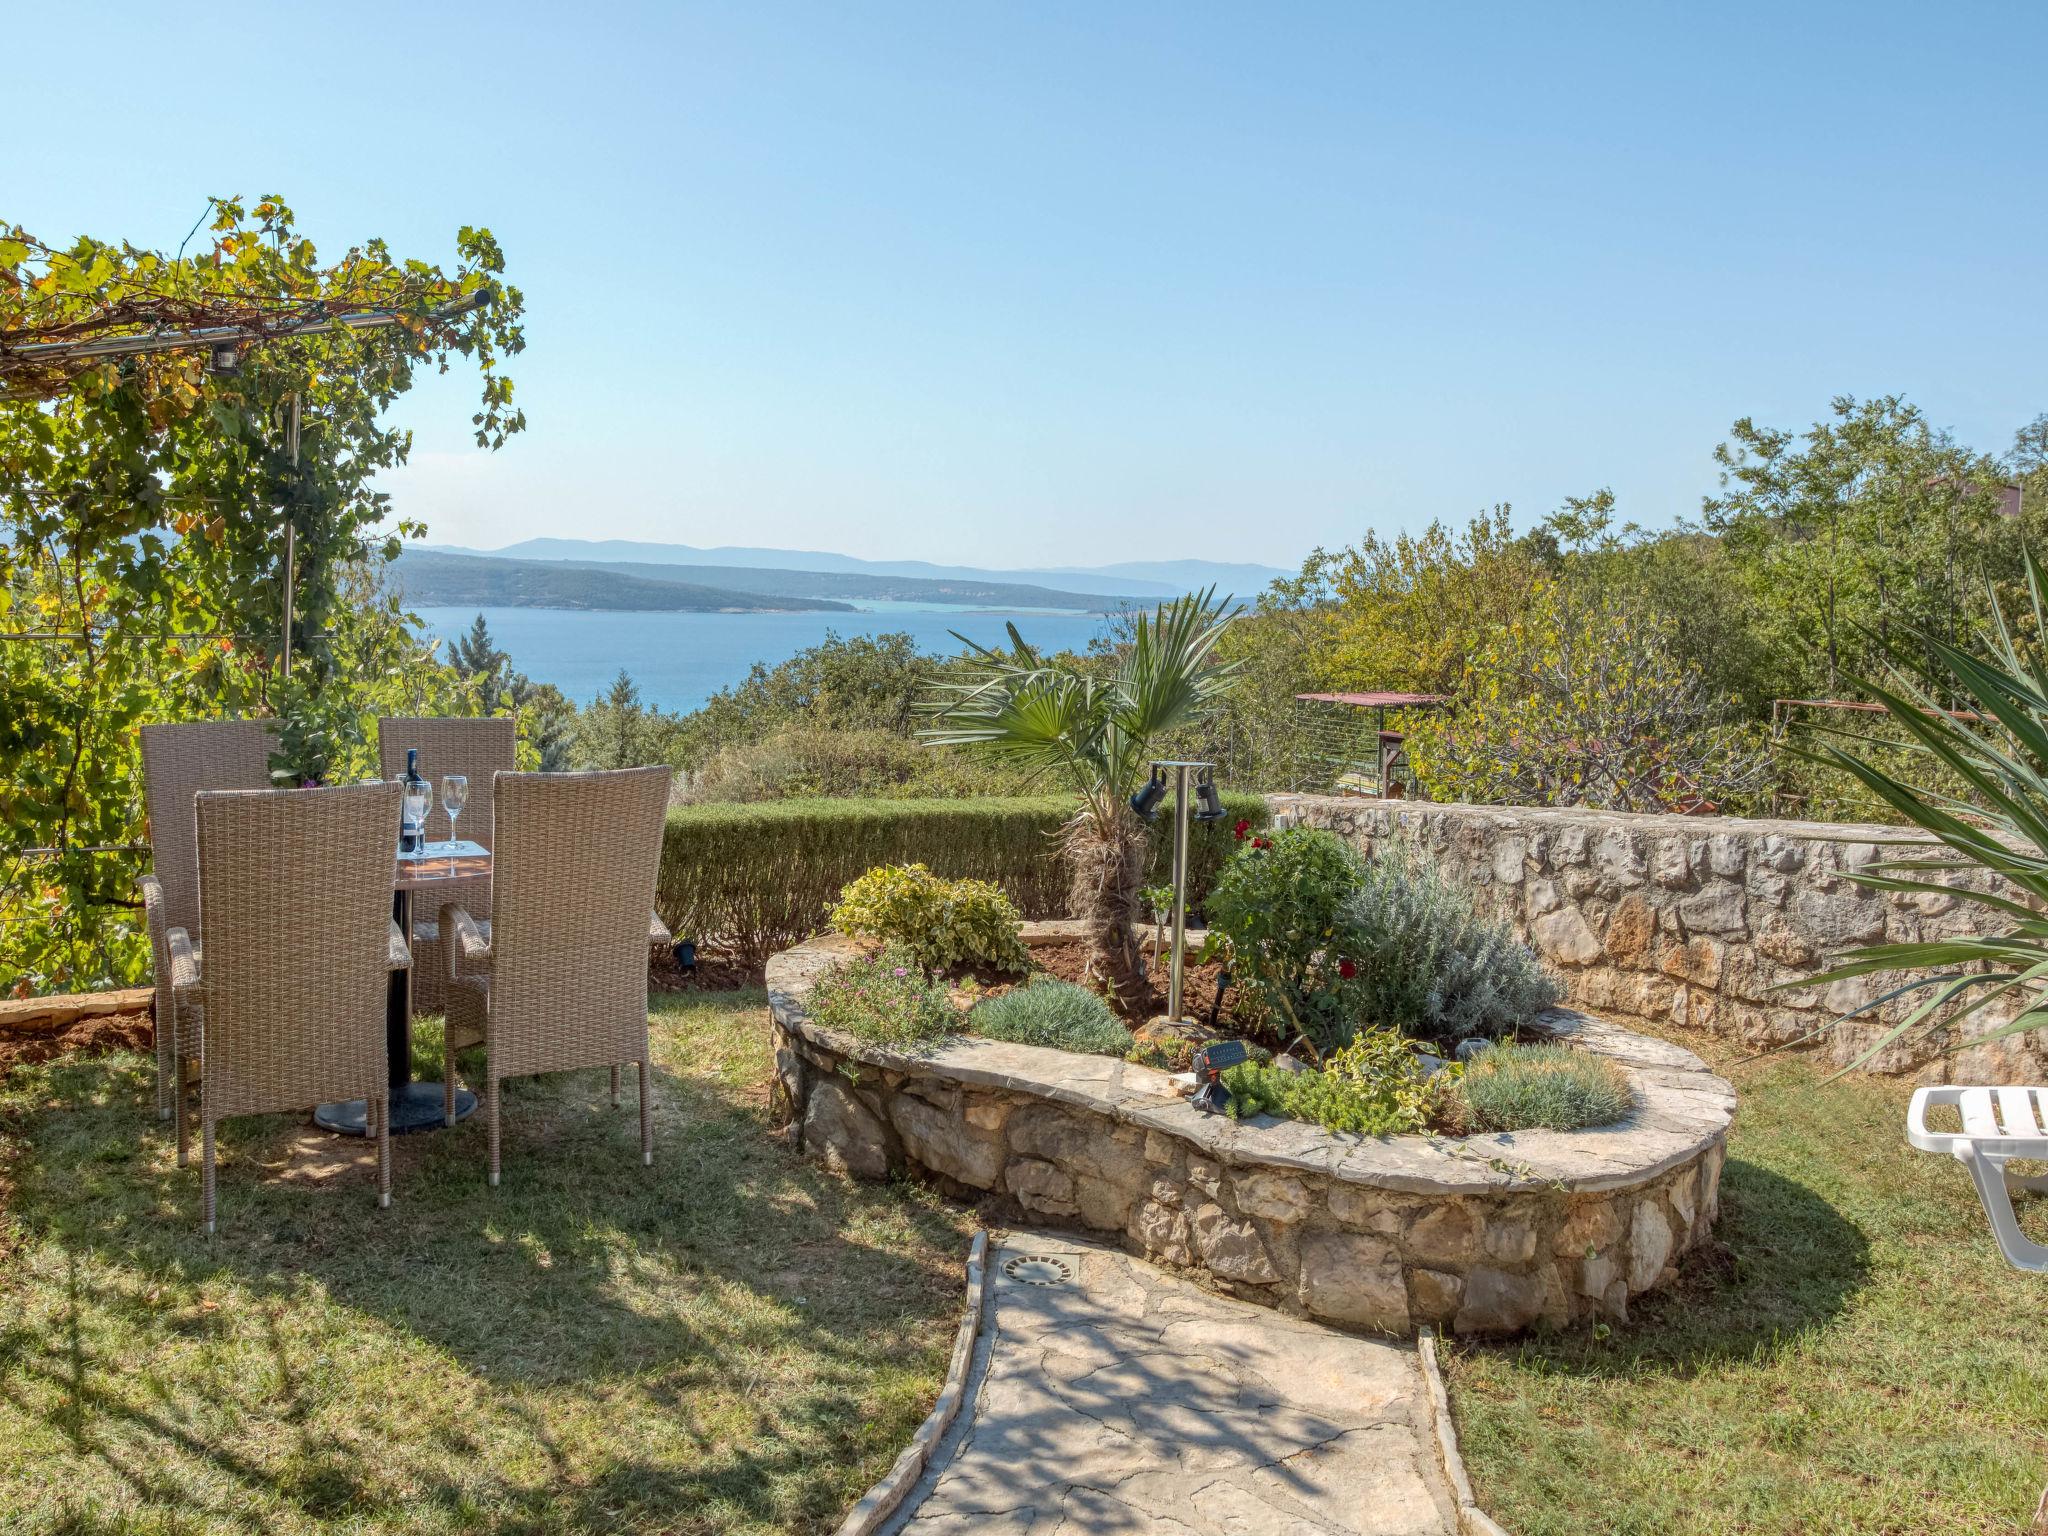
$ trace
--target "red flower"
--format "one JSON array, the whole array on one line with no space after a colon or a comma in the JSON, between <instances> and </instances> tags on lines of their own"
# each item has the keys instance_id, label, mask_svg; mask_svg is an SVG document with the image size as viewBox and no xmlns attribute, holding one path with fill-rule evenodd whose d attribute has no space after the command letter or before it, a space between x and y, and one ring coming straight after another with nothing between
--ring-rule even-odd
<instances>
[{"instance_id":1,"label":"red flower","mask_svg":"<svg viewBox=\"0 0 2048 1536\"><path fill-rule=\"evenodd\" d=\"M1338 972L1340 977L1347 980L1355 977L1357 973L1357 968L1354 962L1348 959L1339 961Z\"/></svg>"},{"instance_id":2,"label":"red flower","mask_svg":"<svg viewBox=\"0 0 2048 1536\"><path fill-rule=\"evenodd\" d=\"M1248 819L1240 819L1235 824L1233 829L1236 840L1243 841L1250 827Z\"/></svg>"},{"instance_id":3,"label":"red flower","mask_svg":"<svg viewBox=\"0 0 2048 1536\"><path fill-rule=\"evenodd\" d=\"M1271 844L1269 840L1262 837L1252 839L1252 847L1259 850L1270 848Z\"/></svg>"}]
</instances>

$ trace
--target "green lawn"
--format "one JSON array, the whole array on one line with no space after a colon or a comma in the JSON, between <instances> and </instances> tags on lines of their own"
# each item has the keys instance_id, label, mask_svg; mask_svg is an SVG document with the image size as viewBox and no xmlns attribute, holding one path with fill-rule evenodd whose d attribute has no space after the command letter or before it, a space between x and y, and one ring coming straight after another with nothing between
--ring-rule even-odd
<instances>
[{"instance_id":1,"label":"green lawn","mask_svg":"<svg viewBox=\"0 0 2048 1536\"><path fill-rule=\"evenodd\" d=\"M507 1085L503 1187L486 1187L482 1121L397 1142L393 1208L377 1211L370 1163L290 1117L232 1123L223 1142L218 1238L198 1234L198 1174L176 1170L142 1057L120 1056L22 1069L0 1091L0 1188L12 1183L0 1229L0 1532L824 1531L894 1457L937 1395L960 1300L969 1217L913 1189L858 1188L817 1172L767 1137L764 998L755 992L658 1002L656 1168L640 1167L632 1096L611 1111L602 1073Z\"/></svg>"},{"instance_id":2,"label":"green lawn","mask_svg":"<svg viewBox=\"0 0 2048 1536\"><path fill-rule=\"evenodd\" d=\"M1447 1373L1457 1421L1481 1505L1518 1536L1681 1536L1685 1533L1907 1533L2012 1536L2027 1529L2048 1468L2048 1278L2013 1272L1996 1252L1965 1172L1950 1161L1911 1151L1903 1140L1906 1086L1870 1080L1827 1081L1813 1065L1785 1057L1739 1066L1724 1044L1685 1039L1733 1079L1741 1101L1722 1187L1721 1258L1698 1261L1680 1292L1638 1304L1630 1323L1597 1338L1589 1332L1450 1353Z\"/></svg>"}]
</instances>

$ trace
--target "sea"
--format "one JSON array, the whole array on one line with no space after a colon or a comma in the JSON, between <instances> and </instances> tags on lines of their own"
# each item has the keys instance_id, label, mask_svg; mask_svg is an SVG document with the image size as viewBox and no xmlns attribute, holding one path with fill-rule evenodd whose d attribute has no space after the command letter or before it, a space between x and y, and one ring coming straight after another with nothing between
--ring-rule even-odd
<instances>
[{"instance_id":1,"label":"sea","mask_svg":"<svg viewBox=\"0 0 2048 1536\"><path fill-rule=\"evenodd\" d=\"M414 609L430 631L452 643L482 613L496 645L510 655L512 666L535 680L552 684L581 705L607 690L622 667L632 676L645 703L674 713L697 709L718 691L744 680L755 661L774 666L836 633L841 636L905 632L927 653L950 656L962 651L953 630L982 645L1007 645L1006 625L1013 622L1028 643L1044 651L1083 650L1108 622L1101 614L1039 610L992 610L875 602L853 612L728 613L591 611L519 607L430 607Z\"/></svg>"}]
</instances>

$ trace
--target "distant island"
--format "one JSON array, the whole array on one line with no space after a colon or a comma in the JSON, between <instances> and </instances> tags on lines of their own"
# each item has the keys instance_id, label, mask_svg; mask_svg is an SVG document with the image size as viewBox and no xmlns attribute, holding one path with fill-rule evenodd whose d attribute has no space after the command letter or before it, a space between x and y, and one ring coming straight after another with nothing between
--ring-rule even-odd
<instances>
[{"instance_id":1,"label":"distant island","mask_svg":"<svg viewBox=\"0 0 2048 1536\"><path fill-rule=\"evenodd\" d=\"M580 610L743 613L816 611L858 612L852 603L819 597L743 590L736 586L713 586L681 580L656 579L595 567L456 554L411 548L403 551L388 578L410 604L430 606L524 607Z\"/></svg>"},{"instance_id":2,"label":"distant island","mask_svg":"<svg viewBox=\"0 0 2048 1536\"><path fill-rule=\"evenodd\" d=\"M912 577L876 571L833 571L621 560L529 559L412 547L401 552L393 578L408 600L422 606L493 606L625 611L749 612L858 611L858 603L911 603L962 608L1099 612L1116 609L1124 599L986 577Z\"/></svg>"}]
</instances>

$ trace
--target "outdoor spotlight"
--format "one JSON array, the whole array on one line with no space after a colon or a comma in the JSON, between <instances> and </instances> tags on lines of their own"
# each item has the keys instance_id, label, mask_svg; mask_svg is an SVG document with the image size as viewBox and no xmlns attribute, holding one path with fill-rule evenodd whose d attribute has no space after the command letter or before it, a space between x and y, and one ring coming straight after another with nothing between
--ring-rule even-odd
<instances>
[{"instance_id":1,"label":"outdoor spotlight","mask_svg":"<svg viewBox=\"0 0 2048 1536\"><path fill-rule=\"evenodd\" d=\"M210 370L217 375L233 374L239 371L239 350L232 343L224 343L215 346L212 350L210 360Z\"/></svg>"},{"instance_id":2,"label":"outdoor spotlight","mask_svg":"<svg viewBox=\"0 0 2048 1536\"><path fill-rule=\"evenodd\" d=\"M1242 1064L1250 1058L1244 1042L1233 1040L1211 1041L1195 1053L1191 1069L1199 1085L1192 1101L1197 1109L1212 1113L1227 1113L1233 1097L1220 1081L1221 1073L1228 1068Z\"/></svg>"},{"instance_id":3,"label":"outdoor spotlight","mask_svg":"<svg viewBox=\"0 0 2048 1536\"><path fill-rule=\"evenodd\" d=\"M1155 768L1144 786L1132 796L1129 802L1132 810L1143 819L1149 821L1154 819L1167 791L1167 782L1164 770Z\"/></svg>"},{"instance_id":4,"label":"outdoor spotlight","mask_svg":"<svg viewBox=\"0 0 2048 1536\"><path fill-rule=\"evenodd\" d=\"M1196 786L1198 808L1194 813L1194 820L1206 823L1222 820L1226 813L1215 784L1212 769L1203 769L1199 775Z\"/></svg>"}]
</instances>

